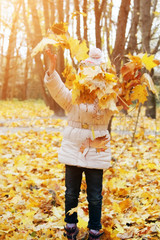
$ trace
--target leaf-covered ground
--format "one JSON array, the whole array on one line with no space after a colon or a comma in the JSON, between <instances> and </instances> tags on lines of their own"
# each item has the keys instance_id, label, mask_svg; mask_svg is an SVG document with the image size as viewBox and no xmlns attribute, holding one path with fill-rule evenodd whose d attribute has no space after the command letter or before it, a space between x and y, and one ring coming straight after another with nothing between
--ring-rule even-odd
<instances>
[{"instance_id":1,"label":"leaf-covered ground","mask_svg":"<svg viewBox=\"0 0 160 240\"><path fill-rule=\"evenodd\" d=\"M23 102L15 101L1 101L0 104L0 239L28 240L35 239L66 239L63 237L64 217L64 166L58 163L57 155L57 151L61 144L62 136L61 132L66 123L66 119L58 119L53 116L53 112L48 109L42 101L27 101ZM103 209L102 220L104 235L103 239L111 239L115 240L122 239L160 239L160 136L159 131L160 121L144 118L144 109L142 109L140 116L135 142L131 146L132 136L136 120L137 111L132 111L129 116L121 115L114 117L112 127L112 167L104 172L103 203ZM86 190L85 179L83 179L78 209L80 233L78 239L84 237L87 231L88 210L86 198ZM160 115L160 111L158 110L158 119ZM7 127L7 132L2 130Z\"/></svg>"}]
</instances>

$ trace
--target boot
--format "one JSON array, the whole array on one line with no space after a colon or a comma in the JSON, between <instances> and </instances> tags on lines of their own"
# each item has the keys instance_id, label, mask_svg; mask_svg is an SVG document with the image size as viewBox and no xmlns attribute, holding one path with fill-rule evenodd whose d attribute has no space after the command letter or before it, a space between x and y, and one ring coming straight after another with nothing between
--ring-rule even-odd
<instances>
[{"instance_id":1,"label":"boot","mask_svg":"<svg viewBox=\"0 0 160 240\"><path fill-rule=\"evenodd\" d=\"M67 238L67 239L71 239L76 240L76 236L78 235L79 231L78 227L76 226L71 228L66 226L64 229L65 229L66 233L64 233L64 236L68 237Z\"/></svg>"},{"instance_id":2,"label":"boot","mask_svg":"<svg viewBox=\"0 0 160 240\"><path fill-rule=\"evenodd\" d=\"M100 236L101 236L104 234L99 232L96 233L92 232L92 230L89 231L89 236L88 240L100 240Z\"/></svg>"}]
</instances>

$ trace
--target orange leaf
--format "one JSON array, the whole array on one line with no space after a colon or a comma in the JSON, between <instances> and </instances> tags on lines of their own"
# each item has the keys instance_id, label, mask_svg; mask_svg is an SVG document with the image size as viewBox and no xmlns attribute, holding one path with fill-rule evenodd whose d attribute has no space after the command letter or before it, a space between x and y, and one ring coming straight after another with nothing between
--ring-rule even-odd
<instances>
[{"instance_id":1,"label":"orange leaf","mask_svg":"<svg viewBox=\"0 0 160 240\"><path fill-rule=\"evenodd\" d=\"M63 34L65 34L67 32L68 28L68 24L63 22L59 23L57 23L53 24L51 28L53 32L54 33L58 35Z\"/></svg>"},{"instance_id":2,"label":"orange leaf","mask_svg":"<svg viewBox=\"0 0 160 240\"><path fill-rule=\"evenodd\" d=\"M132 201L128 198L123 201L119 203L122 213L123 212L130 208L132 205Z\"/></svg>"},{"instance_id":3,"label":"orange leaf","mask_svg":"<svg viewBox=\"0 0 160 240\"><path fill-rule=\"evenodd\" d=\"M96 148L97 152L104 151L107 149L106 145L109 141L111 139L107 138L105 137L107 136L102 136L104 137L100 137L93 139L95 140L92 140L89 138L86 139L82 144L80 148L80 152L83 153L86 147L87 148Z\"/></svg>"}]
</instances>

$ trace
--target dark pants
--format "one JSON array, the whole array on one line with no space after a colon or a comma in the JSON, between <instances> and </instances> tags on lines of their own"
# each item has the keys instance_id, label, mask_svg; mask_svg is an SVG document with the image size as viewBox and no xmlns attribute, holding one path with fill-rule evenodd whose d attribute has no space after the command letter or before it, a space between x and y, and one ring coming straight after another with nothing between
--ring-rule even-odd
<instances>
[{"instance_id":1,"label":"dark pants","mask_svg":"<svg viewBox=\"0 0 160 240\"><path fill-rule=\"evenodd\" d=\"M87 188L87 198L89 205L89 219L88 228L91 229L97 230L101 229L101 219L102 197L102 188L103 170L99 169L91 169L78 167L74 166L70 166L66 165L65 182L66 182L65 203L65 222L70 223L76 223L78 222L77 215L77 211L72 214L68 214L68 211L72 209L73 208L77 207L78 203L78 199L80 191L81 184L82 178L82 173L84 172L85 173Z\"/></svg>"}]
</instances>

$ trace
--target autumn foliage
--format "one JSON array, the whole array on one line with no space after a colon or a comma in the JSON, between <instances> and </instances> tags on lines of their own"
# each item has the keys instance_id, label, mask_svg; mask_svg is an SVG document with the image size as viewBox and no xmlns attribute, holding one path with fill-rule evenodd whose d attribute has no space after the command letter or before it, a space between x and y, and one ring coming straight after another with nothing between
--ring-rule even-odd
<instances>
[{"instance_id":1,"label":"autumn foliage","mask_svg":"<svg viewBox=\"0 0 160 240\"><path fill-rule=\"evenodd\" d=\"M70 51L70 55L72 59L78 61L78 72L74 69L72 65L67 65L62 75L66 78L66 86L70 89L72 89L72 96L73 104L87 103L91 104L98 100L98 105L100 109L108 109L115 113L120 111L118 110L123 108L127 110L133 103L136 103L137 105L142 104L147 100L148 93L147 88L153 92L154 94L158 95L151 77L149 73L151 69L159 65L160 61L156 60L153 55L143 54L142 53L135 56L130 55L129 53L126 57L130 60L121 67L121 74L118 78L115 68L111 63L109 59L106 59L106 64L102 64L99 66L86 66L80 61L88 58L88 49L85 41L80 42L80 41L69 36L67 23L54 23L46 38L42 39L42 41L33 49L32 56L36 55L39 51L43 51L43 50L49 43L55 46L60 46L64 49L68 49Z\"/></svg>"}]
</instances>

